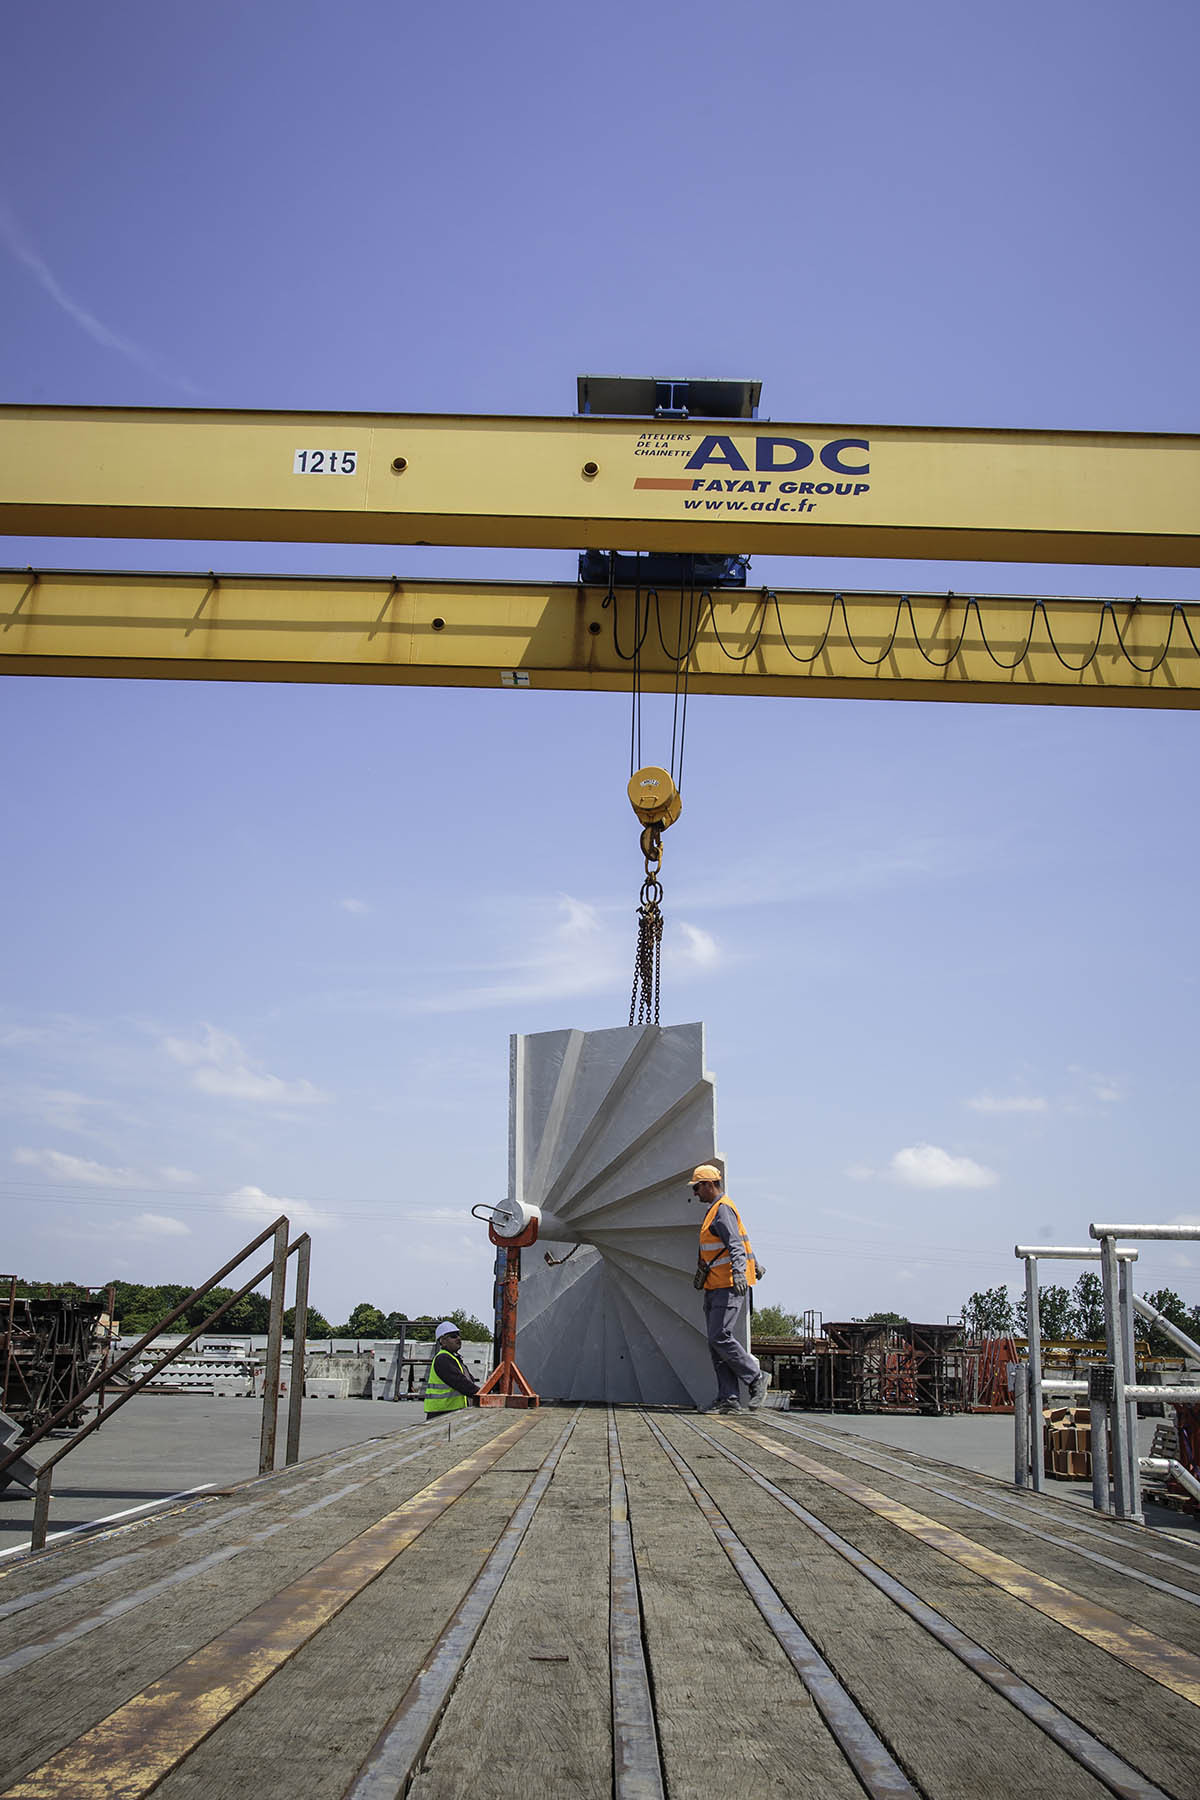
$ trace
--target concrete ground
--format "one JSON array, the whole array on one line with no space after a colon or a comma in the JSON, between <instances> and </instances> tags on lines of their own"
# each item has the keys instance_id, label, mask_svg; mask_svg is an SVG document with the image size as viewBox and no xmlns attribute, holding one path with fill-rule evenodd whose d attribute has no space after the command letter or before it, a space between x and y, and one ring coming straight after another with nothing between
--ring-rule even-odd
<instances>
[{"instance_id":1,"label":"concrete ground","mask_svg":"<svg viewBox=\"0 0 1200 1800\"><path fill-rule=\"evenodd\" d=\"M221 1487L258 1475L262 1401L195 1394L136 1396L57 1466L50 1515L50 1535L122 1514L202 1486ZM300 1453L302 1459L392 1433L424 1419L420 1401L385 1402L311 1400L303 1408ZM11 1483L0 1491L0 1554L29 1544L34 1497ZM283 1468L286 1439L286 1397L278 1411L276 1467ZM66 1438L54 1436L32 1450L30 1460L40 1465Z\"/></svg>"}]
</instances>

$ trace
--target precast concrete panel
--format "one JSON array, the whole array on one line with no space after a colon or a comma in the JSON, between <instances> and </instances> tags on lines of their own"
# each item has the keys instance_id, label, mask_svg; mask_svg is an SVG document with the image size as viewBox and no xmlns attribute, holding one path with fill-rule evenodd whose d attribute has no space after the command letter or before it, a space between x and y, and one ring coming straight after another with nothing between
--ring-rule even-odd
<instances>
[{"instance_id":1,"label":"precast concrete panel","mask_svg":"<svg viewBox=\"0 0 1200 1800\"><path fill-rule=\"evenodd\" d=\"M715 1087L704 1066L704 1028L700 1022L667 1027L649 1025L596 1031L563 1030L511 1039L510 1195L543 1210L537 1245L523 1251L516 1361L541 1396L569 1401L705 1405L715 1397L715 1379L704 1335L702 1296L693 1288L701 1211L688 1203L690 1169L716 1157Z\"/></svg>"}]
</instances>

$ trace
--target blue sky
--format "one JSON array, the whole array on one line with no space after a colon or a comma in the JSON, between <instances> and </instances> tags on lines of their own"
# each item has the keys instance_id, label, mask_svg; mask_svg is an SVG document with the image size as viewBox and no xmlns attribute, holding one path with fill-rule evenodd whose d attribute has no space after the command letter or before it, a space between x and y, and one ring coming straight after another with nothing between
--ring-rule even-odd
<instances>
[{"instance_id":1,"label":"blue sky","mask_svg":"<svg viewBox=\"0 0 1200 1800\"><path fill-rule=\"evenodd\" d=\"M0 398L16 403L570 413L580 371L759 377L765 414L786 421L1193 431L1197 428L1195 8L1091 5L692 5L419 9L374 1L101 9L51 0L10 20L0 183ZM489 1306L490 1254L466 1213L505 1187L508 1032L625 1023L639 866L626 797L628 701L618 696L9 679L2 687L4 950L0 1000L0 1172L7 1268L77 1280L199 1278L281 1206L315 1229L314 1299L332 1318L363 1298L415 1312ZM729 1179L771 1273L762 1297L838 1319L886 1306L937 1320L976 1288L1015 1278L1014 1241L1082 1241L1094 1217L1200 1218L1195 1196L1194 714L697 697L689 715L684 817L667 840L664 1019L705 1019ZM4 564L571 577L564 552L9 540ZM752 578L784 585L1199 597L1197 572L756 559ZM1196 1258L1172 1246L1145 1256L1143 1281L1200 1301ZM668 754L668 702L644 720L647 754Z\"/></svg>"}]
</instances>

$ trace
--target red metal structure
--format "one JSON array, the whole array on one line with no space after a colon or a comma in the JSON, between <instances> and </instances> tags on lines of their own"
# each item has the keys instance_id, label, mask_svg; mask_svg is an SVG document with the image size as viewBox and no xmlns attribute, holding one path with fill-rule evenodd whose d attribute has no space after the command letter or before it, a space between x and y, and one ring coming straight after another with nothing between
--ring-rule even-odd
<instances>
[{"instance_id":1,"label":"red metal structure","mask_svg":"<svg viewBox=\"0 0 1200 1800\"><path fill-rule=\"evenodd\" d=\"M505 1270L502 1287L499 1356L496 1366L480 1389L478 1399L480 1407L539 1407L540 1400L517 1366L515 1358L521 1249L532 1245L537 1240L539 1219L532 1215L517 1235L498 1235L494 1221L500 1215L502 1224L509 1221L498 1211L489 1222L489 1236L492 1243L505 1251Z\"/></svg>"}]
</instances>

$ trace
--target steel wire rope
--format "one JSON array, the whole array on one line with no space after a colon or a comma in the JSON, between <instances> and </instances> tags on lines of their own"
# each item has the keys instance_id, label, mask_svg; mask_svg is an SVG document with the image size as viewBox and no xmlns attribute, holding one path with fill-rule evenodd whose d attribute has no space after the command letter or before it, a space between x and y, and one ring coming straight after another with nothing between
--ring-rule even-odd
<instances>
[{"instance_id":1,"label":"steel wire rope","mask_svg":"<svg viewBox=\"0 0 1200 1800\"><path fill-rule=\"evenodd\" d=\"M685 589L681 582L680 590L678 623L675 654L673 658L674 668L671 743L669 772L678 790L679 780L676 771L677 741L680 703L681 665L684 659L683 645L684 631L683 613ZM660 644L662 639L661 605L656 605ZM689 600L688 629L691 623L690 604Z\"/></svg>"},{"instance_id":2,"label":"steel wire rope","mask_svg":"<svg viewBox=\"0 0 1200 1800\"><path fill-rule=\"evenodd\" d=\"M683 763L691 661L698 635L695 625L697 609L693 569L685 586L681 584L678 629L676 636L674 691L670 772L677 789L682 792ZM659 608L659 634L661 642L661 608ZM684 619L685 595L686 599L686 629Z\"/></svg>"},{"instance_id":3,"label":"steel wire rope","mask_svg":"<svg viewBox=\"0 0 1200 1800\"><path fill-rule=\"evenodd\" d=\"M711 595L706 589L697 603L693 584L689 598L689 631L691 631L693 610L697 623L688 648L683 680L683 706L681 719L677 787L682 788L682 781L686 735L687 713L690 688L690 670L691 658L699 633L698 621L702 614L705 601L711 609Z\"/></svg>"}]
</instances>

